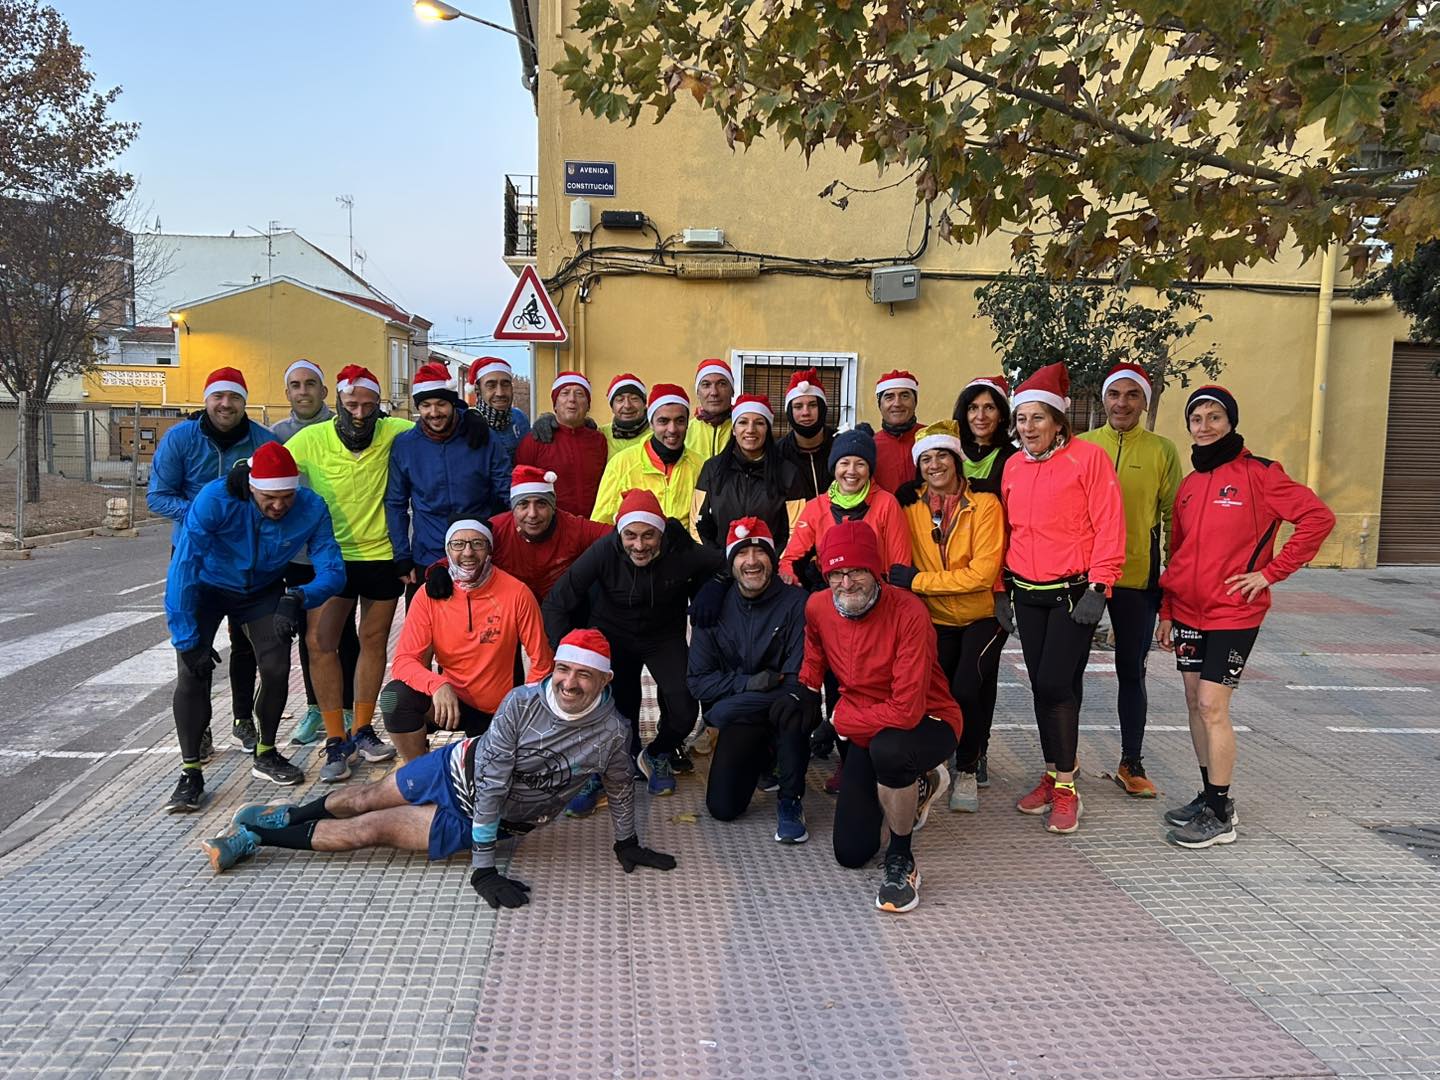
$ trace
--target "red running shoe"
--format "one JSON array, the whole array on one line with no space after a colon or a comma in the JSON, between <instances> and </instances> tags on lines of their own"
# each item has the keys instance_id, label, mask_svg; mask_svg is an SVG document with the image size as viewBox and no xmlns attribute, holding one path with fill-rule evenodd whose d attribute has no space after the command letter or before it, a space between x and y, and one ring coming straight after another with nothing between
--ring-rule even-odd
<instances>
[{"instance_id":1,"label":"red running shoe","mask_svg":"<svg viewBox=\"0 0 1440 1080\"><path fill-rule=\"evenodd\" d=\"M1034 789L1018 800L1016 807L1020 812L1033 815L1042 814L1048 810L1052 802L1055 788L1055 779L1050 773L1046 772Z\"/></svg>"},{"instance_id":2,"label":"red running shoe","mask_svg":"<svg viewBox=\"0 0 1440 1080\"><path fill-rule=\"evenodd\" d=\"M1082 802L1077 792L1069 788L1056 787L1053 792L1051 807L1046 824L1047 830L1055 833L1068 834L1077 831L1079 819L1082 811Z\"/></svg>"}]
</instances>

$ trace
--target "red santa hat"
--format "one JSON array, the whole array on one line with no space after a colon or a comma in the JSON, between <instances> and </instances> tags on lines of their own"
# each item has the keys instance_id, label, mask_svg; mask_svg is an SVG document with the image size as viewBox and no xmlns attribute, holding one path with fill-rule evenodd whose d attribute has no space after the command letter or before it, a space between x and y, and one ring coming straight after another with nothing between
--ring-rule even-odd
<instances>
[{"instance_id":1,"label":"red santa hat","mask_svg":"<svg viewBox=\"0 0 1440 1080\"><path fill-rule=\"evenodd\" d=\"M316 364L309 360L302 358L295 361L288 366L284 374L284 380L287 384L291 375L298 370L307 370L313 372L323 383L324 379L323 371Z\"/></svg>"},{"instance_id":2,"label":"red santa hat","mask_svg":"<svg viewBox=\"0 0 1440 1080\"><path fill-rule=\"evenodd\" d=\"M607 390L606 401L611 402L618 393L627 389L636 393L643 398L647 396L647 389L644 383L635 374L626 372L615 376L611 381Z\"/></svg>"},{"instance_id":3,"label":"red santa hat","mask_svg":"<svg viewBox=\"0 0 1440 1080\"><path fill-rule=\"evenodd\" d=\"M445 536L445 544L448 545L458 531L469 530L477 531L483 534L485 538L492 548L494 543L492 532L486 523L474 518L455 519L448 527Z\"/></svg>"},{"instance_id":4,"label":"red santa hat","mask_svg":"<svg viewBox=\"0 0 1440 1080\"><path fill-rule=\"evenodd\" d=\"M248 391L244 376L238 369L231 367L222 367L212 372L207 378L203 396L207 398L212 394L224 392L233 392L248 400Z\"/></svg>"},{"instance_id":5,"label":"red santa hat","mask_svg":"<svg viewBox=\"0 0 1440 1080\"><path fill-rule=\"evenodd\" d=\"M558 392L566 386L573 385L581 387L586 394L587 398L592 398L592 388L588 378L580 372L570 371L563 371L558 374L551 388L552 406L558 397Z\"/></svg>"},{"instance_id":6,"label":"red santa hat","mask_svg":"<svg viewBox=\"0 0 1440 1080\"><path fill-rule=\"evenodd\" d=\"M774 413L767 396L749 393L738 396L732 408L732 419L738 420L743 415L752 414L762 416L768 424L773 426L774 420Z\"/></svg>"},{"instance_id":7,"label":"red santa hat","mask_svg":"<svg viewBox=\"0 0 1440 1080\"><path fill-rule=\"evenodd\" d=\"M972 387L983 387L993 390L1006 400L1010 397L1011 389L1008 379L1003 375L993 375L973 378L962 390L967 390Z\"/></svg>"},{"instance_id":8,"label":"red santa hat","mask_svg":"<svg viewBox=\"0 0 1440 1080\"><path fill-rule=\"evenodd\" d=\"M537 495L547 499L553 506L556 502L555 485L558 476L555 472L528 465L520 465L513 468L509 499L512 507L523 498Z\"/></svg>"},{"instance_id":9,"label":"red santa hat","mask_svg":"<svg viewBox=\"0 0 1440 1080\"><path fill-rule=\"evenodd\" d=\"M249 485L258 490L272 492L294 491L299 485L299 469L291 453L277 440L260 445L249 459Z\"/></svg>"},{"instance_id":10,"label":"red santa hat","mask_svg":"<svg viewBox=\"0 0 1440 1080\"><path fill-rule=\"evenodd\" d=\"M337 378L337 392L341 393L357 389L368 389L379 395L381 391L380 384L376 375L365 367L352 364L342 368Z\"/></svg>"},{"instance_id":11,"label":"red santa hat","mask_svg":"<svg viewBox=\"0 0 1440 1080\"><path fill-rule=\"evenodd\" d=\"M727 535L726 546L727 558L745 546L764 546L768 548L773 558L775 551L774 537L768 525L763 519L756 517L743 517L732 522Z\"/></svg>"},{"instance_id":12,"label":"red santa hat","mask_svg":"<svg viewBox=\"0 0 1440 1080\"><path fill-rule=\"evenodd\" d=\"M686 391L680 385L665 383L659 383L652 388L649 395L646 414L648 422L653 423L654 415L658 409L667 405L678 404L690 410L690 400Z\"/></svg>"},{"instance_id":13,"label":"red santa hat","mask_svg":"<svg viewBox=\"0 0 1440 1080\"><path fill-rule=\"evenodd\" d=\"M627 525L636 524L649 525L663 532L666 527L666 519L657 497L652 491L641 489L631 489L623 494L616 516L616 531L622 531Z\"/></svg>"},{"instance_id":14,"label":"red santa hat","mask_svg":"<svg viewBox=\"0 0 1440 1080\"><path fill-rule=\"evenodd\" d=\"M1152 396L1152 388L1151 377L1140 365L1129 362L1121 362L1114 366L1106 376L1102 384L1101 391L1102 397L1114 382L1124 379L1129 379L1134 381L1139 385L1148 407Z\"/></svg>"},{"instance_id":15,"label":"red santa hat","mask_svg":"<svg viewBox=\"0 0 1440 1080\"><path fill-rule=\"evenodd\" d=\"M1070 381L1067 368L1062 361L1043 366L1017 387L1011 403L1012 411L1022 404L1030 402L1040 402L1050 406L1062 414L1068 410L1071 404L1069 394Z\"/></svg>"},{"instance_id":16,"label":"red santa hat","mask_svg":"<svg viewBox=\"0 0 1440 1080\"><path fill-rule=\"evenodd\" d=\"M861 520L845 520L833 526L820 541L818 562L822 576L841 569L856 568L868 570L879 579L883 579L885 570L881 560L876 534L869 524Z\"/></svg>"},{"instance_id":17,"label":"red santa hat","mask_svg":"<svg viewBox=\"0 0 1440 1080\"><path fill-rule=\"evenodd\" d=\"M555 662L582 666L606 673L611 673L611 651L608 641L600 631L588 627L571 631L563 637L554 653Z\"/></svg>"},{"instance_id":18,"label":"red santa hat","mask_svg":"<svg viewBox=\"0 0 1440 1080\"><path fill-rule=\"evenodd\" d=\"M451 377L448 369L444 364L437 362L430 362L421 366L416 373L412 385L412 399L416 405L426 398L437 397L454 402L459 401L455 382Z\"/></svg>"},{"instance_id":19,"label":"red santa hat","mask_svg":"<svg viewBox=\"0 0 1440 1080\"><path fill-rule=\"evenodd\" d=\"M889 390L910 390L918 396L919 386L918 379L907 370L899 369L882 374L875 384L875 392L877 399Z\"/></svg>"},{"instance_id":20,"label":"red santa hat","mask_svg":"<svg viewBox=\"0 0 1440 1080\"><path fill-rule=\"evenodd\" d=\"M811 368L795 372L791 378L784 399L787 410L794 399L804 396L814 396L828 403L818 369Z\"/></svg>"},{"instance_id":21,"label":"red santa hat","mask_svg":"<svg viewBox=\"0 0 1440 1080\"><path fill-rule=\"evenodd\" d=\"M717 358L708 358L700 361L697 367L695 378L695 386L698 391L701 380L709 376L720 376L734 385L734 378L732 370L726 362Z\"/></svg>"},{"instance_id":22,"label":"red santa hat","mask_svg":"<svg viewBox=\"0 0 1440 1080\"><path fill-rule=\"evenodd\" d=\"M513 376L511 365L504 359L491 356L482 356L475 359L470 366L466 379L467 383L472 386L476 386L488 374L500 373L509 376Z\"/></svg>"}]
</instances>

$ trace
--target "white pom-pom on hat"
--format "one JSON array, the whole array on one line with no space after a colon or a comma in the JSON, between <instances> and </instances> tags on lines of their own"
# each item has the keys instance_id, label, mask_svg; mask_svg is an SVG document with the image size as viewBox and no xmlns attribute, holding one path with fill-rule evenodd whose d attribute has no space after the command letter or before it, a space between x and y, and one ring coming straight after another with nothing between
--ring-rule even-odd
<instances>
[{"instance_id":1,"label":"white pom-pom on hat","mask_svg":"<svg viewBox=\"0 0 1440 1080\"><path fill-rule=\"evenodd\" d=\"M741 525L743 526L737 526L734 532L736 537L743 539L747 538L750 534L748 527Z\"/></svg>"},{"instance_id":2,"label":"white pom-pom on hat","mask_svg":"<svg viewBox=\"0 0 1440 1080\"><path fill-rule=\"evenodd\" d=\"M544 475L543 479L544 479L546 483L553 484L557 481L559 475L552 471L547 471Z\"/></svg>"}]
</instances>

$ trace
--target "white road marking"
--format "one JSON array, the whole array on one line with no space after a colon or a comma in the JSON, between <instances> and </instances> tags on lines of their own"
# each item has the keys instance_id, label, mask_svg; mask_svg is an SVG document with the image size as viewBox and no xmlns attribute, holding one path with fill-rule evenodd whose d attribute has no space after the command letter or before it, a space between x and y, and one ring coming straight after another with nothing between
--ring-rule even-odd
<instances>
[{"instance_id":1,"label":"white road marking","mask_svg":"<svg viewBox=\"0 0 1440 1080\"><path fill-rule=\"evenodd\" d=\"M109 751L20 750L8 748L0 748L0 758L57 759L98 760L121 756L158 755L173 755L179 753L179 746L175 744L147 747L131 748ZM224 752L248 753L241 748L233 746L216 746L217 755Z\"/></svg>"},{"instance_id":2,"label":"white road marking","mask_svg":"<svg viewBox=\"0 0 1440 1080\"><path fill-rule=\"evenodd\" d=\"M121 610L72 623L56 629L31 635L5 643L5 648L0 653L0 678L4 678L89 643L104 636L135 625L154 616L146 611Z\"/></svg>"},{"instance_id":3,"label":"white road marking","mask_svg":"<svg viewBox=\"0 0 1440 1080\"><path fill-rule=\"evenodd\" d=\"M117 591L115 595L122 596L152 588L157 585L165 584L167 579L158 579L160 580L144 584Z\"/></svg>"},{"instance_id":4,"label":"white road marking","mask_svg":"<svg viewBox=\"0 0 1440 1080\"><path fill-rule=\"evenodd\" d=\"M1363 686L1341 685L1307 685L1287 684L1285 689L1299 691L1345 692L1391 692L1428 693L1432 691L1424 687L1412 686Z\"/></svg>"},{"instance_id":5,"label":"white road marking","mask_svg":"<svg viewBox=\"0 0 1440 1080\"><path fill-rule=\"evenodd\" d=\"M115 685L138 686L159 686L167 684L175 679L177 672L176 651L167 641L156 645L84 681L81 686L104 686Z\"/></svg>"},{"instance_id":6,"label":"white road marking","mask_svg":"<svg viewBox=\"0 0 1440 1080\"><path fill-rule=\"evenodd\" d=\"M8 613L0 613L0 624L24 618L33 616L34 612L12 612Z\"/></svg>"},{"instance_id":7,"label":"white road marking","mask_svg":"<svg viewBox=\"0 0 1440 1080\"><path fill-rule=\"evenodd\" d=\"M1430 727L1359 727L1329 726L1326 730L1336 733L1359 733L1406 734L1420 734L1433 735L1440 734L1440 728Z\"/></svg>"},{"instance_id":8,"label":"white road marking","mask_svg":"<svg viewBox=\"0 0 1440 1080\"><path fill-rule=\"evenodd\" d=\"M1189 725L1169 725L1147 724L1145 729L1146 733L1189 733ZM1078 728L1083 731L1100 731L1113 732L1121 730L1118 724L1082 724ZM1034 730L1034 724L1006 723L993 723L991 730ZM1238 733L1247 733L1253 730L1249 726L1233 725L1232 730Z\"/></svg>"},{"instance_id":9,"label":"white road marking","mask_svg":"<svg viewBox=\"0 0 1440 1080\"><path fill-rule=\"evenodd\" d=\"M1106 663L1088 662L1085 669L1087 673L1092 672L1107 672L1111 673L1115 672L1117 666L1112 662ZM1016 663L1012 666L1017 670L1022 671L1026 671L1026 665L1022 663Z\"/></svg>"}]
</instances>

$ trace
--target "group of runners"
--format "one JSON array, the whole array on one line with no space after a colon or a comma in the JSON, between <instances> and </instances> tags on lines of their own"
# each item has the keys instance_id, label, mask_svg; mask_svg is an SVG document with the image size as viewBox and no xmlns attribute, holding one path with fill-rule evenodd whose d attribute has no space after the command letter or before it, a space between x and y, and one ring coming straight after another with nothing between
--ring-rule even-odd
<instances>
[{"instance_id":1,"label":"group of runners","mask_svg":"<svg viewBox=\"0 0 1440 1080\"><path fill-rule=\"evenodd\" d=\"M673 868L674 858L641 845L633 811L636 781L661 798L708 752L705 806L721 822L743 817L757 792L776 794L774 840L793 845L809 839L803 803L810 760L835 754L833 854L844 867L865 867L885 845L877 908L900 913L918 905L920 880L911 840L942 796L957 814L979 811L1003 644L1018 633L1033 698L1044 769L1015 807L1056 833L1074 833L1083 814L1075 763L1084 679L1096 626L1108 610L1114 641L1122 751L1113 776L1130 797L1156 796L1143 764L1151 644L1175 654L1202 783L1194 800L1165 812L1171 842L1192 849L1233 842L1238 818L1229 792L1236 756L1228 709L1277 583L1315 556L1335 518L1312 492L1243 446L1237 401L1221 386L1198 387L1185 402L1192 472L1171 442L1147 429L1152 381L1137 365L1119 364L1103 382L1104 427L1073 433L1066 367L1052 363L1012 388L1000 374L963 385L947 420L920 422L920 382L903 369L884 373L874 387L882 425L836 431L819 371L795 371L780 405L787 433L766 396L741 393L723 360L701 361L692 388L619 374L605 388L612 421L600 427L590 416L595 389L583 373L561 372L533 429L514 403L507 362L484 356L459 385L442 364L425 364L412 382L415 422L384 414L377 376L356 364L337 372L333 410L321 367L298 359L284 376L292 414L269 431L246 417L244 374L226 367L207 379L204 408L166 434L155 454L148 503L176 522L165 606L179 667L174 706L183 768L166 811L194 811L204 803L218 628L228 623L234 739L251 753L253 775L286 786L305 779L278 744L296 638L308 702L289 745L324 742L319 779L336 787L309 803L247 804L205 849L218 872L268 846L333 851L385 844L443 859L471 847L473 888L492 907L527 904L528 886L496 870L497 841L608 805L621 867ZM370 783L344 786L357 762L386 763L398 754L404 763ZM642 671L656 686L658 726L641 734ZM393 658L386 650L400 598L406 611ZM1285 521L1295 530L1276 554L1276 529ZM460 732L433 750L431 735Z\"/></svg>"}]
</instances>

